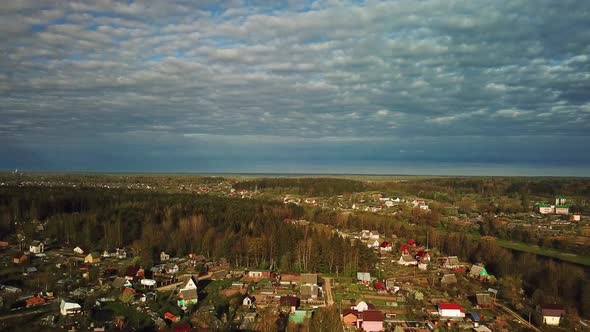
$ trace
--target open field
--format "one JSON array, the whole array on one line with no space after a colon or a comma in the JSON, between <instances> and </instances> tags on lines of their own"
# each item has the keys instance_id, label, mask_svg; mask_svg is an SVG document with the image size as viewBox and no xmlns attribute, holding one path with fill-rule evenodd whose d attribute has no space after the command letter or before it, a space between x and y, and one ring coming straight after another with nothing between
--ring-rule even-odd
<instances>
[{"instance_id":1,"label":"open field","mask_svg":"<svg viewBox=\"0 0 590 332\"><path fill-rule=\"evenodd\" d=\"M556 250L552 249L542 248L537 245L528 244L524 243L497 239L497 243L502 247L509 249L535 254L558 259L568 262L582 265L586 266L590 266L590 257L586 256L577 255L572 253L566 253Z\"/></svg>"}]
</instances>

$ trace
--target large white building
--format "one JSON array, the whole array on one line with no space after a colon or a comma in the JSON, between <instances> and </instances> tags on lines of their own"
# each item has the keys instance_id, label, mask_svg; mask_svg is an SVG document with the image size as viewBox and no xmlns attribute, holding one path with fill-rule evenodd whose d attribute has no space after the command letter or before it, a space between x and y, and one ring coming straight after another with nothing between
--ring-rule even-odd
<instances>
[{"instance_id":1,"label":"large white building","mask_svg":"<svg viewBox=\"0 0 590 332\"><path fill-rule=\"evenodd\" d=\"M465 317L465 313L461 306L459 304L453 303L440 303L438 306L438 313L440 317L447 318L463 318Z\"/></svg>"}]
</instances>

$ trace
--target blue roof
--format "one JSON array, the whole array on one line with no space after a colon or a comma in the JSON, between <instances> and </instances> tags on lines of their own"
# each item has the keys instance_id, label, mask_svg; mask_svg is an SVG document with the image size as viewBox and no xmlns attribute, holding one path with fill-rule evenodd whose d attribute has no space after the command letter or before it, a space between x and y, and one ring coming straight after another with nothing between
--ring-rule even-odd
<instances>
[{"instance_id":1,"label":"blue roof","mask_svg":"<svg viewBox=\"0 0 590 332\"><path fill-rule=\"evenodd\" d=\"M472 312L471 311L470 315L473 321L480 321L480 317L478 313Z\"/></svg>"}]
</instances>

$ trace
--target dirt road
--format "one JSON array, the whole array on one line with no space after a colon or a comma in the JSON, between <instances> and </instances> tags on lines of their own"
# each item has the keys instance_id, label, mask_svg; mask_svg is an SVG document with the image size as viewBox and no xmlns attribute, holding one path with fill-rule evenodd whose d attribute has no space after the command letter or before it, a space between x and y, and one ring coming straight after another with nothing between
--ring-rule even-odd
<instances>
[{"instance_id":1,"label":"dirt road","mask_svg":"<svg viewBox=\"0 0 590 332\"><path fill-rule=\"evenodd\" d=\"M541 332L541 330L540 330L523 318L518 314L509 308L499 303L496 303L497 307L498 307L515 318L524 325L529 328L537 332Z\"/></svg>"},{"instance_id":2,"label":"dirt road","mask_svg":"<svg viewBox=\"0 0 590 332\"><path fill-rule=\"evenodd\" d=\"M324 287L325 291L327 305L330 306L334 304L331 288L331 284L332 278L328 277L324 277L325 283Z\"/></svg>"}]
</instances>

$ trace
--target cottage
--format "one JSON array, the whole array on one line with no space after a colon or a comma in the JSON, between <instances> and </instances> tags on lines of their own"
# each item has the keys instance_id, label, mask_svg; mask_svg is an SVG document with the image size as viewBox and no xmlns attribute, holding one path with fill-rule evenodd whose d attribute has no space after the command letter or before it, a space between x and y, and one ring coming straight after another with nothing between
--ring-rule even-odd
<instances>
[{"instance_id":1,"label":"cottage","mask_svg":"<svg viewBox=\"0 0 590 332\"><path fill-rule=\"evenodd\" d=\"M392 244L386 241L383 241L380 245L379 247L380 251L387 252L391 252L392 250Z\"/></svg>"},{"instance_id":2,"label":"cottage","mask_svg":"<svg viewBox=\"0 0 590 332\"><path fill-rule=\"evenodd\" d=\"M580 222L581 220L581 214L577 213L573 214L570 218L570 221L573 222Z\"/></svg>"},{"instance_id":3,"label":"cottage","mask_svg":"<svg viewBox=\"0 0 590 332\"><path fill-rule=\"evenodd\" d=\"M453 303L439 303L438 306L438 313L440 317L445 318L463 318L465 317L465 313L461 306L459 304Z\"/></svg>"},{"instance_id":4,"label":"cottage","mask_svg":"<svg viewBox=\"0 0 590 332\"><path fill-rule=\"evenodd\" d=\"M476 303L479 308L482 308L487 309L491 308L493 304L492 297L487 293L477 293L476 296Z\"/></svg>"},{"instance_id":5,"label":"cottage","mask_svg":"<svg viewBox=\"0 0 590 332\"><path fill-rule=\"evenodd\" d=\"M369 240L367 244L367 247L370 248L379 248L380 244L378 240L372 240L374 241Z\"/></svg>"},{"instance_id":6,"label":"cottage","mask_svg":"<svg viewBox=\"0 0 590 332\"><path fill-rule=\"evenodd\" d=\"M407 244L403 244L401 245L399 250L402 255L406 255L410 253L410 246Z\"/></svg>"},{"instance_id":7,"label":"cottage","mask_svg":"<svg viewBox=\"0 0 590 332\"><path fill-rule=\"evenodd\" d=\"M180 289L178 296L178 300L177 302L178 306L185 308L192 304L198 303L197 282L192 275L182 289Z\"/></svg>"},{"instance_id":8,"label":"cottage","mask_svg":"<svg viewBox=\"0 0 590 332\"><path fill-rule=\"evenodd\" d=\"M85 263L94 264L102 262L101 261L101 257L100 259L99 253L91 253L87 255L84 260Z\"/></svg>"},{"instance_id":9,"label":"cottage","mask_svg":"<svg viewBox=\"0 0 590 332\"><path fill-rule=\"evenodd\" d=\"M565 205L567 200L567 197L563 195L557 195L555 201L555 205Z\"/></svg>"},{"instance_id":10,"label":"cottage","mask_svg":"<svg viewBox=\"0 0 590 332\"><path fill-rule=\"evenodd\" d=\"M44 243L39 241L33 241L30 246L29 248L29 252L33 254L39 254L44 252L45 246L44 248Z\"/></svg>"},{"instance_id":11,"label":"cottage","mask_svg":"<svg viewBox=\"0 0 590 332\"><path fill-rule=\"evenodd\" d=\"M380 236L379 232L377 231L371 231L369 234L369 239L372 240L379 240Z\"/></svg>"},{"instance_id":12,"label":"cottage","mask_svg":"<svg viewBox=\"0 0 590 332\"><path fill-rule=\"evenodd\" d=\"M428 251L421 250L416 253L416 260L420 262L426 263L431 261L431 257Z\"/></svg>"},{"instance_id":13,"label":"cottage","mask_svg":"<svg viewBox=\"0 0 590 332\"><path fill-rule=\"evenodd\" d=\"M178 265L173 263L169 263L164 265L164 269L167 274L175 274L179 272L179 267Z\"/></svg>"},{"instance_id":14,"label":"cottage","mask_svg":"<svg viewBox=\"0 0 590 332\"><path fill-rule=\"evenodd\" d=\"M398 261L398 264L405 266L413 266L417 265L418 262L416 260L413 256L405 254L405 255L403 254Z\"/></svg>"},{"instance_id":15,"label":"cottage","mask_svg":"<svg viewBox=\"0 0 590 332\"><path fill-rule=\"evenodd\" d=\"M126 270L126 271L124 275L126 279L131 281L140 276L140 269L139 267L129 266Z\"/></svg>"},{"instance_id":16,"label":"cottage","mask_svg":"<svg viewBox=\"0 0 590 332\"><path fill-rule=\"evenodd\" d=\"M374 332L383 331L384 314L379 310L367 310L360 313L360 317L357 320L357 328L362 330L366 332Z\"/></svg>"},{"instance_id":17,"label":"cottage","mask_svg":"<svg viewBox=\"0 0 590 332\"><path fill-rule=\"evenodd\" d=\"M455 275L456 274L445 274L441 279L441 284L444 285L448 285L455 284L457 283L457 279Z\"/></svg>"},{"instance_id":18,"label":"cottage","mask_svg":"<svg viewBox=\"0 0 590 332\"><path fill-rule=\"evenodd\" d=\"M564 215L568 215L569 213L570 206L568 205L556 205L555 208L555 214Z\"/></svg>"},{"instance_id":19,"label":"cottage","mask_svg":"<svg viewBox=\"0 0 590 332\"><path fill-rule=\"evenodd\" d=\"M558 304L548 304L541 306L541 311L543 318L543 323L547 325L553 326L557 326L560 324L561 318L565 316L565 310L563 306Z\"/></svg>"},{"instance_id":20,"label":"cottage","mask_svg":"<svg viewBox=\"0 0 590 332\"><path fill-rule=\"evenodd\" d=\"M477 265L472 265L469 274L470 277L479 279L480 280L487 280L489 276L488 272L487 271L483 266Z\"/></svg>"},{"instance_id":21,"label":"cottage","mask_svg":"<svg viewBox=\"0 0 590 332\"><path fill-rule=\"evenodd\" d=\"M163 250L160 254L160 261L163 262L168 261L170 259L170 255L166 253Z\"/></svg>"},{"instance_id":22,"label":"cottage","mask_svg":"<svg viewBox=\"0 0 590 332\"><path fill-rule=\"evenodd\" d=\"M444 259L443 267L447 269L453 269L460 268L461 266L461 264L457 256L449 256Z\"/></svg>"},{"instance_id":23,"label":"cottage","mask_svg":"<svg viewBox=\"0 0 590 332\"><path fill-rule=\"evenodd\" d=\"M149 288L151 287L155 287L157 283L157 281L153 279L149 279L143 278L145 279L141 279L140 283L144 286Z\"/></svg>"},{"instance_id":24,"label":"cottage","mask_svg":"<svg viewBox=\"0 0 590 332\"><path fill-rule=\"evenodd\" d=\"M370 283L371 279L371 276L369 272L357 272L357 280L362 283L366 284Z\"/></svg>"},{"instance_id":25,"label":"cottage","mask_svg":"<svg viewBox=\"0 0 590 332\"><path fill-rule=\"evenodd\" d=\"M243 300L242 303L244 306L251 307L254 303L256 299L254 296L246 295Z\"/></svg>"},{"instance_id":26,"label":"cottage","mask_svg":"<svg viewBox=\"0 0 590 332\"><path fill-rule=\"evenodd\" d=\"M313 284L305 284L300 287L300 291L302 299L307 300L314 300L318 298L319 292L319 288L317 285Z\"/></svg>"},{"instance_id":27,"label":"cottage","mask_svg":"<svg viewBox=\"0 0 590 332\"><path fill-rule=\"evenodd\" d=\"M554 213L555 207L556 206L545 203L538 203L537 205L536 203L539 213L542 214L550 214Z\"/></svg>"},{"instance_id":28,"label":"cottage","mask_svg":"<svg viewBox=\"0 0 590 332\"><path fill-rule=\"evenodd\" d=\"M61 303L60 304L60 312L62 316L68 316L77 315L82 313L82 308L78 303L72 302L68 302L62 299Z\"/></svg>"},{"instance_id":29,"label":"cottage","mask_svg":"<svg viewBox=\"0 0 590 332\"><path fill-rule=\"evenodd\" d=\"M78 254L83 255L84 255L87 250L81 247L82 246L78 246L74 248L73 251Z\"/></svg>"},{"instance_id":30,"label":"cottage","mask_svg":"<svg viewBox=\"0 0 590 332\"><path fill-rule=\"evenodd\" d=\"M251 278L270 278L270 274L271 274L269 270L250 270L252 271L248 271L247 276Z\"/></svg>"},{"instance_id":31,"label":"cottage","mask_svg":"<svg viewBox=\"0 0 590 332\"><path fill-rule=\"evenodd\" d=\"M308 284L317 285L318 279L318 278L317 274L313 273L305 273L301 274L301 283L304 284Z\"/></svg>"},{"instance_id":32,"label":"cottage","mask_svg":"<svg viewBox=\"0 0 590 332\"><path fill-rule=\"evenodd\" d=\"M132 287L132 283L127 279L123 277L115 277L115 278L111 284L113 288L118 289L125 287Z\"/></svg>"},{"instance_id":33,"label":"cottage","mask_svg":"<svg viewBox=\"0 0 590 332\"><path fill-rule=\"evenodd\" d=\"M353 309L348 309L343 311L342 318L343 322L345 326L352 326L356 327L357 325L357 321L360 314L357 310Z\"/></svg>"},{"instance_id":34,"label":"cottage","mask_svg":"<svg viewBox=\"0 0 590 332\"><path fill-rule=\"evenodd\" d=\"M127 255L127 253L125 249L123 248L116 248L115 251L115 256L119 259L126 259Z\"/></svg>"},{"instance_id":35,"label":"cottage","mask_svg":"<svg viewBox=\"0 0 590 332\"><path fill-rule=\"evenodd\" d=\"M297 308L299 307L300 303L300 299L294 296L281 296L279 302L281 307L286 308L289 312L290 313L294 313Z\"/></svg>"},{"instance_id":36,"label":"cottage","mask_svg":"<svg viewBox=\"0 0 590 332\"><path fill-rule=\"evenodd\" d=\"M179 321L179 318L175 315L170 312L166 312L164 315L164 319L174 323Z\"/></svg>"}]
</instances>

